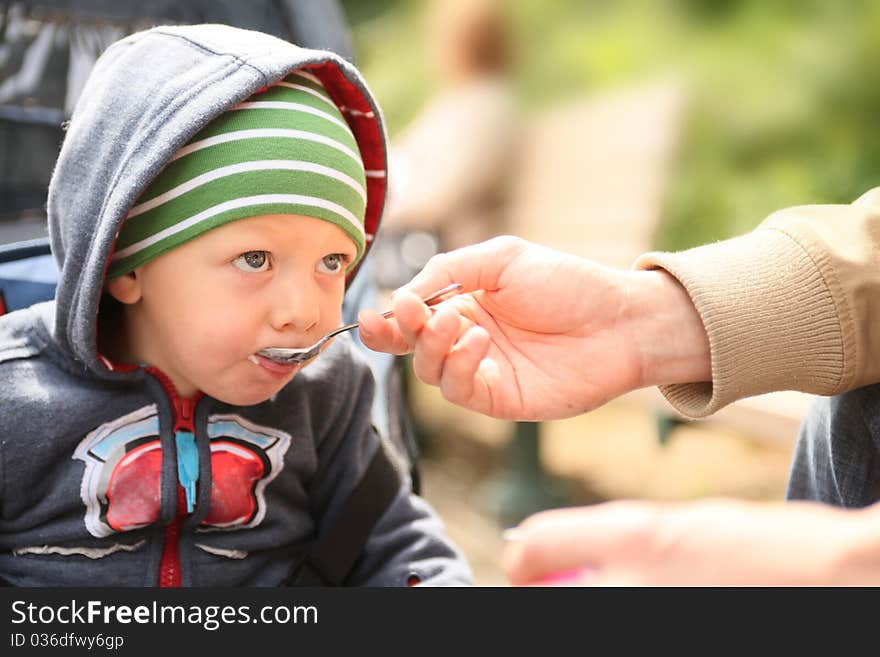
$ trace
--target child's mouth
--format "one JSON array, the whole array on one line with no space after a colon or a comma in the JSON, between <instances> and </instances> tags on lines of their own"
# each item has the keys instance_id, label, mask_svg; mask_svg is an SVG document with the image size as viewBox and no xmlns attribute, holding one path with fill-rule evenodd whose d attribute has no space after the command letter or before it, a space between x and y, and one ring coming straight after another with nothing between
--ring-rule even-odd
<instances>
[{"instance_id":1,"label":"child's mouth","mask_svg":"<svg viewBox=\"0 0 880 657\"><path fill-rule=\"evenodd\" d=\"M287 376L301 367L303 363L280 363L264 357L258 354L253 354L248 357L249 361L271 373L280 376Z\"/></svg>"}]
</instances>

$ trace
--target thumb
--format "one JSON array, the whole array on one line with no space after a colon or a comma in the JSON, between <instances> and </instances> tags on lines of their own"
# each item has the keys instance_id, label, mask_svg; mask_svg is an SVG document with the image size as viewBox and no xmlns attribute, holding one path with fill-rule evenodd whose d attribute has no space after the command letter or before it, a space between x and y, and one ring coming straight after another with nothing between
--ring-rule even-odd
<instances>
[{"instance_id":1,"label":"thumb","mask_svg":"<svg viewBox=\"0 0 880 657\"><path fill-rule=\"evenodd\" d=\"M419 273L408 283L401 288L423 296L452 283L461 283L462 293L480 290L493 291L498 289L501 276L505 269L513 260L530 246L528 242L519 238L508 236L501 236L479 243L467 246L433 256Z\"/></svg>"}]
</instances>

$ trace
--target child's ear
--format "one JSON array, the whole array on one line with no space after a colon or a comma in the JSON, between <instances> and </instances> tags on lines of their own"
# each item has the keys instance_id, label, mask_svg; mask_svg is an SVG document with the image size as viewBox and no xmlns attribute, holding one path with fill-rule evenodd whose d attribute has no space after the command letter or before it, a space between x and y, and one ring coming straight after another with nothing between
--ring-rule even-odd
<instances>
[{"instance_id":1,"label":"child's ear","mask_svg":"<svg viewBox=\"0 0 880 657\"><path fill-rule=\"evenodd\" d=\"M141 296L141 288L137 270L125 274L117 277L109 281L105 284L106 291L114 298L121 303L126 304L133 304L140 300Z\"/></svg>"}]
</instances>

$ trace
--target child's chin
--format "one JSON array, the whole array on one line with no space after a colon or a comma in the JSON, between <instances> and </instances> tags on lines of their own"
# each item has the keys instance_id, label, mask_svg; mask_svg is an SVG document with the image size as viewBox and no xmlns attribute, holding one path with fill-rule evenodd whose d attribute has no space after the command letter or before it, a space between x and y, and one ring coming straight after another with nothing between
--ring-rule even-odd
<instances>
[{"instance_id":1,"label":"child's chin","mask_svg":"<svg viewBox=\"0 0 880 657\"><path fill-rule=\"evenodd\" d=\"M212 394L206 391L209 395L222 402L236 406L248 406L260 404L272 398L284 387L279 385L276 389L268 390L262 389L248 388L231 391L218 391L218 394Z\"/></svg>"}]
</instances>

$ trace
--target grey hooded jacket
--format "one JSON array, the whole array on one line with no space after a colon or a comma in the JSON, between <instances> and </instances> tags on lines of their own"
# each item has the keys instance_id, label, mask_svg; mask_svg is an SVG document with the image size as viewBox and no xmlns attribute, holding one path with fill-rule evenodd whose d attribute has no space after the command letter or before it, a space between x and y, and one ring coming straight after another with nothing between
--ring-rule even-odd
<instances>
[{"instance_id":1,"label":"grey hooded jacket","mask_svg":"<svg viewBox=\"0 0 880 657\"><path fill-rule=\"evenodd\" d=\"M250 407L234 407L204 395L192 401L177 398L163 373L150 368L115 367L97 352L98 315L106 266L117 232L128 210L174 152L216 116L297 67L310 66L346 113L369 171L366 233L375 234L384 199L385 147L381 113L353 66L333 53L302 49L268 35L217 25L153 28L118 41L99 59L77 105L50 184L48 210L52 248L61 271L55 300L0 317L0 577L16 585L149 586L276 586L285 580L301 550L330 526L381 444L370 418L373 382L368 365L348 339L339 339L272 399ZM402 477L397 495L379 520L346 584L386 586L470 584L472 576L460 553L446 537L439 518ZM174 431L184 428L195 434L200 470L195 510L190 515L180 508Z\"/></svg>"}]
</instances>

